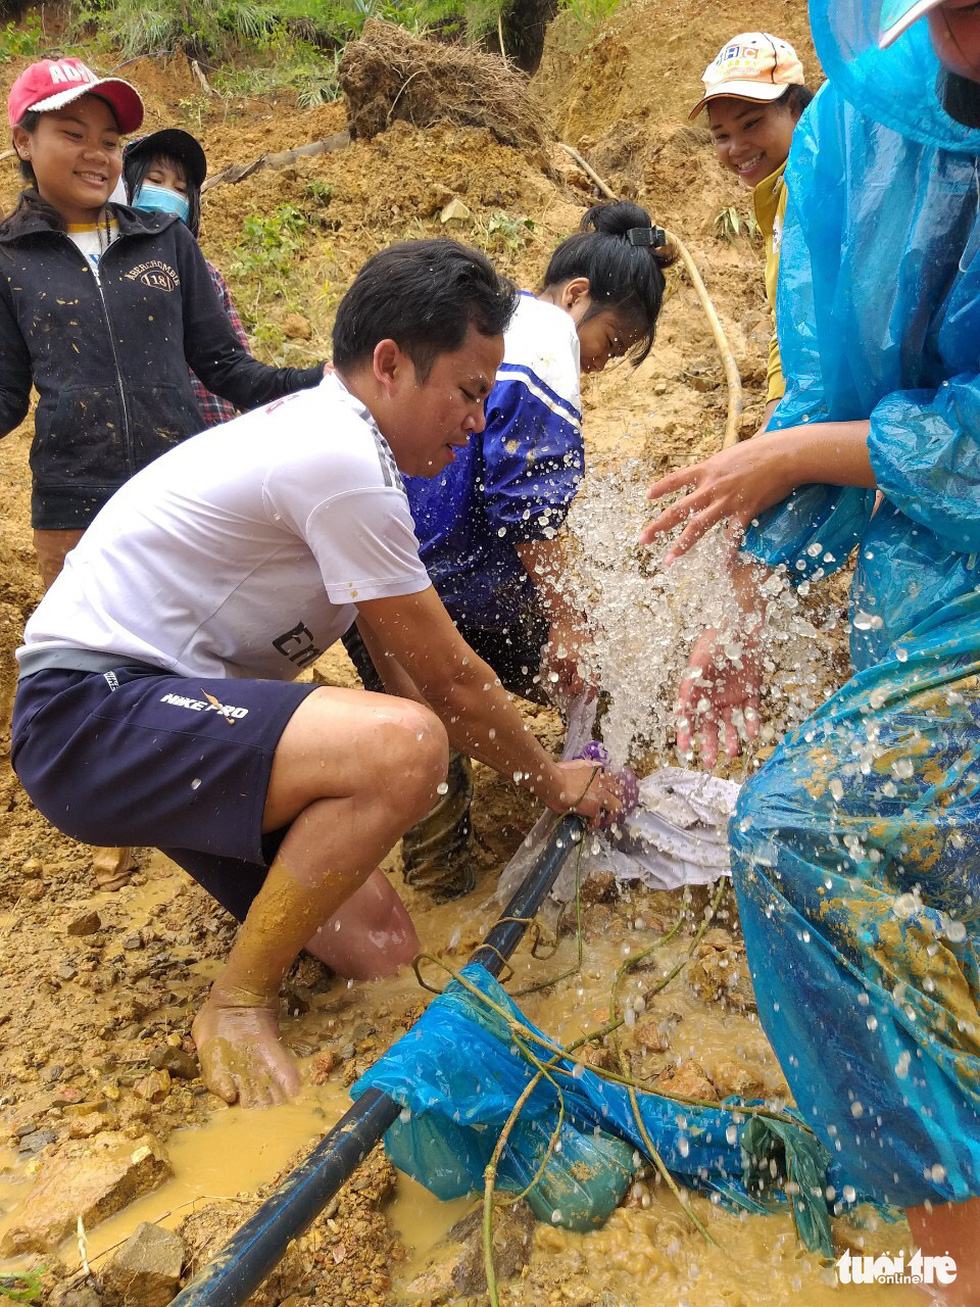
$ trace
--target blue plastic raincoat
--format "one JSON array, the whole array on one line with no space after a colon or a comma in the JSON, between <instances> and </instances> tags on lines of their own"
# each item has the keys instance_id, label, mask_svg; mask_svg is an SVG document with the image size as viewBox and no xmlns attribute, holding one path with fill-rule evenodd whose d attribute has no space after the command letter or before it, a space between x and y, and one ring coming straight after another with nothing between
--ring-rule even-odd
<instances>
[{"instance_id":1,"label":"blue plastic raincoat","mask_svg":"<svg viewBox=\"0 0 980 1307\"><path fill-rule=\"evenodd\" d=\"M872 491L808 486L767 514L746 541L746 551L805 580L833 571L859 546L852 596L852 679L784 743L744 789L732 824L733 870L762 1020L804 1114L856 1184L879 1199L906 1206L980 1195L980 380L980 133L957 125L941 108L927 25L920 20L886 52L877 49L881 0L812 0L811 20L818 53L830 80L799 124L790 158L777 320L787 386L775 427L838 419L870 419L870 460L885 501L872 517Z\"/></svg>"}]
</instances>

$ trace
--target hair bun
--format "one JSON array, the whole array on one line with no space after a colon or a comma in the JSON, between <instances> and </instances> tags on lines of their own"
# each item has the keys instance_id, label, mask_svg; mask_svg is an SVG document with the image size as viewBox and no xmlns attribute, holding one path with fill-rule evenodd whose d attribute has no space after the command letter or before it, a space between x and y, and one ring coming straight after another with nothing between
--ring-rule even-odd
<instances>
[{"instance_id":1,"label":"hair bun","mask_svg":"<svg viewBox=\"0 0 980 1307\"><path fill-rule=\"evenodd\" d=\"M654 258L662 270L674 264L680 257L679 251L673 240L668 234L664 232L664 244L655 247L652 252Z\"/></svg>"},{"instance_id":2,"label":"hair bun","mask_svg":"<svg viewBox=\"0 0 980 1307\"><path fill-rule=\"evenodd\" d=\"M650 215L642 207L627 201L614 201L592 207L584 216L581 223L581 228L616 237L625 237L630 229L652 226Z\"/></svg>"},{"instance_id":3,"label":"hair bun","mask_svg":"<svg viewBox=\"0 0 980 1307\"><path fill-rule=\"evenodd\" d=\"M666 238L663 229L654 224L648 212L640 206L627 201L614 201L592 207L583 217L580 225L583 230L622 239L639 248L647 248L658 266L663 269L673 264L678 258L676 247Z\"/></svg>"}]
</instances>

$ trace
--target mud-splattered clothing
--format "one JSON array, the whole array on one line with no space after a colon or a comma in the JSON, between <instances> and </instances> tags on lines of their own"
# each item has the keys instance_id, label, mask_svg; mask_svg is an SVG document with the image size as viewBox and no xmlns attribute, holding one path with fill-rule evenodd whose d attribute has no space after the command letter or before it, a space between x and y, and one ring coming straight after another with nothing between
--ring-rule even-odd
<instances>
[{"instance_id":1,"label":"mud-splattered clothing","mask_svg":"<svg viewBox=\"0 0 980 1307\"><path fill-rule=\"evenodd\" d=\"M504 359L486 403L486 424L441 474L433 478L406 477L406 487L420 543L420 553L437 592L455 622L496 630L522 618L534 605L534 587L514 547L519 544L548 539L556 534L581 483L584 467L581 417L579 341L573 320L564 309L523 294L504 338Z\"/></svg>"},{"instance_id":2,"label":"mud-splattered clothing","mask_svg":"<svg viewBox=\"0 0 980 1307\"><path fill-rule=\"evenodd\" d=\"M54 229L41 211L19 218L14 229L0 233L0 432L7 434L27 416L32 380L40 395L30 459L33 474L32 523L36 528L61 530L85 527L115 490L156 457L201 429L203 422L191 388L188 365L210 388L245 410L320 381L323 369L270 368L243 350L213 289L204 257L192 235L173 215L144 213L112 205L120 232L99 261L99 279L67 233Z\"/></svg>"},{"instance_id":3,"label":"mud-splattered clothing","mask_svg":"<svg viewBox=\"0 0 980 1307\"><path fill-rule=\"evenodd\" d=\"M858 548L852 603L853 679L789 737L743 790L732 826L733 869L760 1013L801 1109L850 1176L878 1198L907 1207L980 1195L980 660L980 377L980 221L977 186L980 134L950 120L937 100L937 65L925 23L917 23L886 52L877 50L880 0L815 1L810 11L819 57L830 78L797 129L787 171L788 201L778 301L782 358L787 387L773 426L865 418L870 420L869 453L884 503L872 517L873 490L806 486L765 516L746 541L749 553L803 581L836 570Z\"/></svg>"}]
</instances>

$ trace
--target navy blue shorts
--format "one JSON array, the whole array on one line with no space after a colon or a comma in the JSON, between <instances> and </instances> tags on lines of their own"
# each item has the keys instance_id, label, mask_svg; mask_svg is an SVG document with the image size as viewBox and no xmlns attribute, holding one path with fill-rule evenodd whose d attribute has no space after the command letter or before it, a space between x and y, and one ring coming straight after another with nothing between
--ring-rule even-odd
<instances>
[{"instance_id":1,"label":"navy blue shorts","mask_svg":"<svg viewBox=\"0 0 980 1307\"><path fill-rule=\"evenodd\" d=\"M274 753L287 722L315 685L273 681L180 677L146 668L122 665L109 673L45 669L21 680L14 704L11 760L18 777L37 808L60 830L80 841L97 846L155 846L188 871L241 921L286 831L262 834L262 820Z\"/></svg>"}]
</instances>

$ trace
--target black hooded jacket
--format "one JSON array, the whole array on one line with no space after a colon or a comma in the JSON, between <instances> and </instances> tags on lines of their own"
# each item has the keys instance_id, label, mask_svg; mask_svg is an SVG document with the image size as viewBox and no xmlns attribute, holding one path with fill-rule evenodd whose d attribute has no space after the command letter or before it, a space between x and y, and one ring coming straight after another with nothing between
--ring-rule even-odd
<instances>
[{"instance_id":1,"label":"black hooded jacket","mask_svg":"<svg viewBox=\"0 0 980 1307\"><path fill-rule=\"evenodd\" d=\"M191 233L174 215L142 212L114 204L119 234L100 261L98 280L70 236L54 228L43 211L22 207L0 232L0 435L21 423L28 410L32 380L39 393L30 459L33 476L32 521L40 529L84 528L116 489L151 461L205 426L191 388L188 364L209 389L244 411L321 381L322 367L276 368L259 363L241 347L213 288L205 259Z\"/></svg>"}]
</instances>

